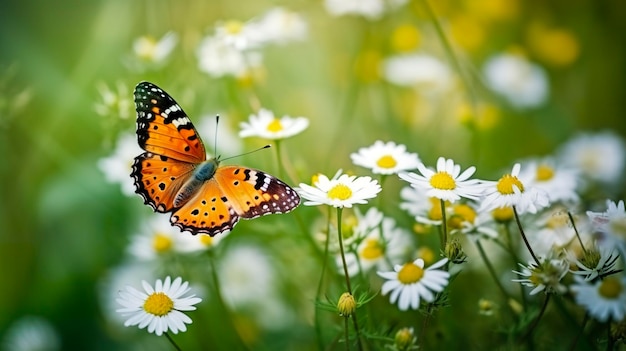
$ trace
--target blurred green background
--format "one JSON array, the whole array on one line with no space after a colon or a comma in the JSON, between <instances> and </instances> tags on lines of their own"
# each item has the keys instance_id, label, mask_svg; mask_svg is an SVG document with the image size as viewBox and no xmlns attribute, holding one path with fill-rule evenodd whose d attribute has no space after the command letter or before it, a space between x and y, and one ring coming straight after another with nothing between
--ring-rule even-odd
<instances>
[{"instance_id":1,"label":"blurred green background","mask_svg":"<svg viewBox=\"0 0 626 351\"><path fill-rule=\"evenodd\" d=\"M309 117L312 126L295 143L285 142L287 152L297 170L298 182L307 182L316 171L332 175L337 168L352 170L348 154L379 139L404 143L430 165L441 155L454 158L458 163L477 166L479 175L487 178L522 156L549 154L578 131L612 130L626 137L625 111L626 83L626 2L619 0L500 1L514 13L489 17L493 0L430 1L448 36L451 22L459 13L475 19L485 36L479 45L463 47L462 40L451 42L469 79L477 82L477 73L488 56L513 48L520 49L546 69L551 83L549 102L537 109L521 111L503 107L495 126L473 133L446 104L446 98L414 98L413 92L397 88L379 78L362 77L362 53L375 51L383 57L395 53L390 39L397 25L412 24L423 32L420 46L449 60L422 1L415 0L373 22L356 16L332 17L320 1L253 1L93 0L25 1L5 0L0 3L0 231L0 339L11 322L26 314L46 317L59 332L64 349L108 349L120 346L108 329L97 295L97 285L104 275L122 260L129 235L138 215L145 213L139 197L130 199L122 195L117 184L108 184L96 166L97 160L111 153L118 133L135 129L133 117L124 120L96 115L93 105L101 99L97 84L113 86L121 82L131 96L135 83L150 79L171 93L192 117L223 110L230 120L223 122L234 128L253 111L247 102L252 91L264 105L280 114ZM209 77L197 70L196 46L219 20L248 20L279 4L301 14L309 24L307 41L264 50L264 77L247 87L233 79ZM130 70L124 64L124 58L132 55L132 42L141 35L159 37L170 30L178 34L180 40L165 69L140 72ZM569 31L581 49L574 59L564 64L553 64L534 48L530 28L538 23ZM271 151L241 158L236 162L276 172L276 166ZM497 103L501 102L479 85L471 95L461 83L461 96ZM431 117L420 119L414 105L430 104ZM263 140L246 141L245 150L262 145ZM206 146L213 145L213 135L204 135ZM312 219L315 211L303 212Z\"/></svg>"}]
</instances>

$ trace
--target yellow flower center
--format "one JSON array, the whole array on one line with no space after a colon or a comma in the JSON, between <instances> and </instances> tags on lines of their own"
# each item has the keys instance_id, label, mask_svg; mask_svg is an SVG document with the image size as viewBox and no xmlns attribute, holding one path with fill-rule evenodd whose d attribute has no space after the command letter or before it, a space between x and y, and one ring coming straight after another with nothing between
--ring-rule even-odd
<instances>
[{"instance_id":1,"label":"yellow flower center","mask_svg":"<svg viewBox=\"0 0 626 351\"><path fill-rule=\"evenodd\" d=\"M570 225L570 222L569 217L565 211L558 210L551 215L546 224L547 227L551 229L556 229L565 227Z\"/></svg>"},{"instance_id":2,"label":"yellow flower center","mask_svg":"<svg viewBox=\"0 0 626 351\"><path fill-rule=\"evenodd\" d=\"M243 23L239 21L234 20L230 20L225 23L223 27L228 34L232 34L233 35L238 34L242 31L243 27Z\"/></svg>"},{"instance_id":3,"label":"yellow flower center","mask_svg":"<svg viewBox=\"0 0 626 351\"><path fill-rule=\"evenodd\" d=\"M613 276L611 276L604 279L600 285L598 289L599 294L605 298L610 299L616 299L621 293L624 288L620 280Z\"/></svg>"},{"instance_id":4,"label":"yellow flower center","mask_svg":"<svg viewBox=\"0 0 626 351\"><path fill-rule=\"evenodd\" d=\"M499 222L507 222L513 219L514 217L514 213L512 207L500 207L502 208L497 208L493 210L492 215L495 220Z\"/></svg>"},{"instance_id":5,"label":"yellow flower center","mask_svg":"<svg viewBox=\"0 0 626 351\"><path fill-rule=\"evenodd\" d=\"M138 39L136 47L136 52L138 56L142 59L148 60L153 58L156 50L157 43L155 39L151 37L145 36Z\"/></svg>"},{"instance_id":6,"label":"yellow flower center","mask_svg":"<svg viewBox=\"0 0 626 351\"><path fill-rule=\"evenodd\" d=\"M439 199L432 197L429 200L431 204L431 207L428 213L428 218L432 220L442 220L442 214L441 210L440 199ZM446 200L446 204L448 203Z\"/></svg>"},{"instance_id":7,"label":"yellow flower center","mask_svg":"<svg viewBox=\"0 0 626 351\"><path fill-rule=\"evenodd\" d=\"M401 269L398 273L398 279L401 283L405 285L409 285L417 282L421 280L424 275L424 270L418 266L413 263L406 263Z\"/></svg>"},{"instance_id":8,"label":"yellow flower center","mask_svg":"<svg viewBox=\"0 0 626 351\"><path fill-rule=\"evenodd\" d=\"M364 246L361 251L360 254L361 257L368 260L374 260L380 258L384 255L384 248L381 242L374 238L370 238L365 240Z\"/></svg>"},{"instance_id":9,"label":"yellow flower center","mask_svg":"<svg viewBox=\"0 0 626 351\"><path fill-rule=\"evenodd\" d=\"M524 187L520 180L516 177L508 174L499 179L497 185L497 189L501 194L505 195L509 195L514 194L513 186L515 185L519 190L520 192L524 192Z\"/></svg>"},{"instance_id":10,"label":"yellow flower center","mask_svg":"<svg viewBox=\"0 0 626 351\"><path fill-rule=\"evenodd\" d=\"M462 229L462 225L464 222L468 222L473 225L476 217L476 213L473 208L465 204L461 204L453 206L453 214L449 217L448 222L450 229Z\"/></svg>"},{"instance_id":11,"label":"yellow flower center","mask_svg":"<svg viewBox=\"0 0 626 351\"><path fill-rule=\"evenodd\" d=\"M143 306L143 308L146 312L160 317L166 315L172 311L174 306L174 303L171 298L161 291L157 293L152 293L146 300Z\"/></svg>"},{"instance_id":12,"label":"yellow flower center","mask_svg":"<svg viewBox=\"0 0 626 351\"><path fill-rule=\"evenodd\" d=\"M554 176L554 169L546 165L541 165L537 168L536 175L536 179L539 181L547 181L553 178Z\"/></svg>"},{"instance_id":13,"label":"yellow flower center","mask_svg":"<svg viewBox=\"0 0 626 351\"><path fill-rule=\"evenodd\" d=\"M352 197L352 190L347 186L343 184L338 184L328 191L327 197L331 199L346 200Z\"/></svg>"},{"instance_id":14,"label":"yellow flower center","mask_svg":"<svg viewBox=\"0 0 626 351\"><path fill-rule=\"evenodd\" d=\"M449 173L445 172L439 172L435 174L430 178L430 183L434 188L442 190L452 190L456 188L455 181Z\"/></svg>"},{"instance_id":15,"label":"yellow flower center","mask_svg":"<svg viewBox=\"0 0 626 351\"><path fill-rule=\"evenodd\" d=\"M409 52L415 50L419 46L421 38L418 29L414 26L409 24L405 24L397 27L392 34L391 40L392 46L396 51L401 52Z\"/></svg>"},{"instance_id":16,"label":"yellow flower center","mask_svg":"<svg viewBox=\"0 0 626 351\"><path fill-rule=\"evenodd\" d=\"M396 166L397 165L397 161L390 155L384 155L377 161L377 165L382 168L392 168Z\"/></svg>"},{"instance_id":17,"label":"yellow flower center","mask_svg":"<svg viewBox=\"0 0 626 351\"><path fill-rule=\"evenodd\" d=\"M199 241L200 239L201 244L208 247L212 245L214 241L212 237L208 235L200 235Z\"/></svg>"},{"instance_id":18,"label":"yellow flower center","mask_svg":"<svg viewBox=\"0 0 626 351\"><path fill-rule=\"evenodd\" d=\"M434 261L436 257L434 251L428 247L427 246L423 246L417 250L417 257L418 257L422 258L425 262L426 264L430 264Z\"/></svg>"},{"instance_id":19,"label":"yellow flower center","mask_svg":"<svg viewBox=\"0 0 626 351\"><path fill-rule=\"evenodd\" d=\"M160 233L156 233L153 238L152 242L153 248L157 253L163 253L171 250L173 245L173 243L172 239L168 236L164 234Z\"/></svg>"},{"instance_id":20,"label":"yellow flower center","mask_svg":"<svg viewBox=\"0 0 626 351\"><path fill-rule=\"evenodd\" d=\"M275 118L268 124L267 129L269 131L275 133L283 130L284 128L281 122L278 118Z\"/></svg>"}]
</instances>

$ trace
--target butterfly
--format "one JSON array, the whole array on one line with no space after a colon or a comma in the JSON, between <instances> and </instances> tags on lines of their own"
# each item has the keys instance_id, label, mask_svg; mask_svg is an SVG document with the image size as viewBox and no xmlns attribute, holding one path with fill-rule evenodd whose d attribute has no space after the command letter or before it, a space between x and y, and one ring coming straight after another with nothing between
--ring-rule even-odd
<instances>
[{"instance_id":1,"label":"butterfly","mask_svg":"<svg viewBox=\"0 0 626 351\"><path fill-rule=\"evenodd\" d=\"M205 147L192 122L183 110L169 94L154 84L144 81L137 85L134 92L134 98L137 115L137 136L139 145L145 152L134 159L131 176L134 180L135 192L143 197L144 203L152 207L155 212L167 213L171 211L171 224L194 234L203 233L211 236L232 230L241 218L250 219L269 214L286 213L296 208L300 202L300 198L296 191L279 179L262 171L240 166L221 166L219 157L207 159Z\"/></svg>"}]
</instances>

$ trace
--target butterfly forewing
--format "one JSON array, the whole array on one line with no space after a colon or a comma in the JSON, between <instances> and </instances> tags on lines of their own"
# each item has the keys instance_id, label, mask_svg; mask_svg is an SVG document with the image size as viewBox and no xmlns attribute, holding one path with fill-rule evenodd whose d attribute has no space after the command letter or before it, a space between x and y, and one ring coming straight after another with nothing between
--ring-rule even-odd
<instances>
[{"instance_id":1,"label":"butterfly forewing","mask_svg":"<svg viewBox=\"0 0 626 351\"><path fill-rule=\"evenodd\" d=\"M141 82L136 86L134 94L137 114L137 134L139 145L146 151L191 163L200 163L206 159L206 153L203 143L189 118L182 109L171 96L154 84L147 82Z\"/></svg>"}]
</instances>

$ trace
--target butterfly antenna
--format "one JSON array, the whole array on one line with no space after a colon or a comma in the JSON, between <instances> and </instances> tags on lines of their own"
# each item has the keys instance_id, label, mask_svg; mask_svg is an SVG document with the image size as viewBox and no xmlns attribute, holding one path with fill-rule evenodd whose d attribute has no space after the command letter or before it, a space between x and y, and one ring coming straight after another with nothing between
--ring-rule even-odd
<instances>
[{"instance_id":1,"label":"butterfly antenna","mask_svg":"<svg viewBox=\"0 0 626 351\"><path fill-rule=\"evenodd\" d=\"M217 138L218 132L219 118L220 118L219 114L217 115L216 116L216 121L214 137L214 149L215 155L219 158L217 150Z\"/></svg>"},{"instance_id":2,"label":"butterfly antenna","mask_svg":"<svg viewBox=\"0 0 626 351\"><path fill-rule=\"evenodd\" d=\"M271 146L272 145L268 144L264 146L254 150L237 155L228 157L224 159L220 160L222 161L238 157L250 154L264 149L270 148Z\"/></svg>"}]
</instances>

